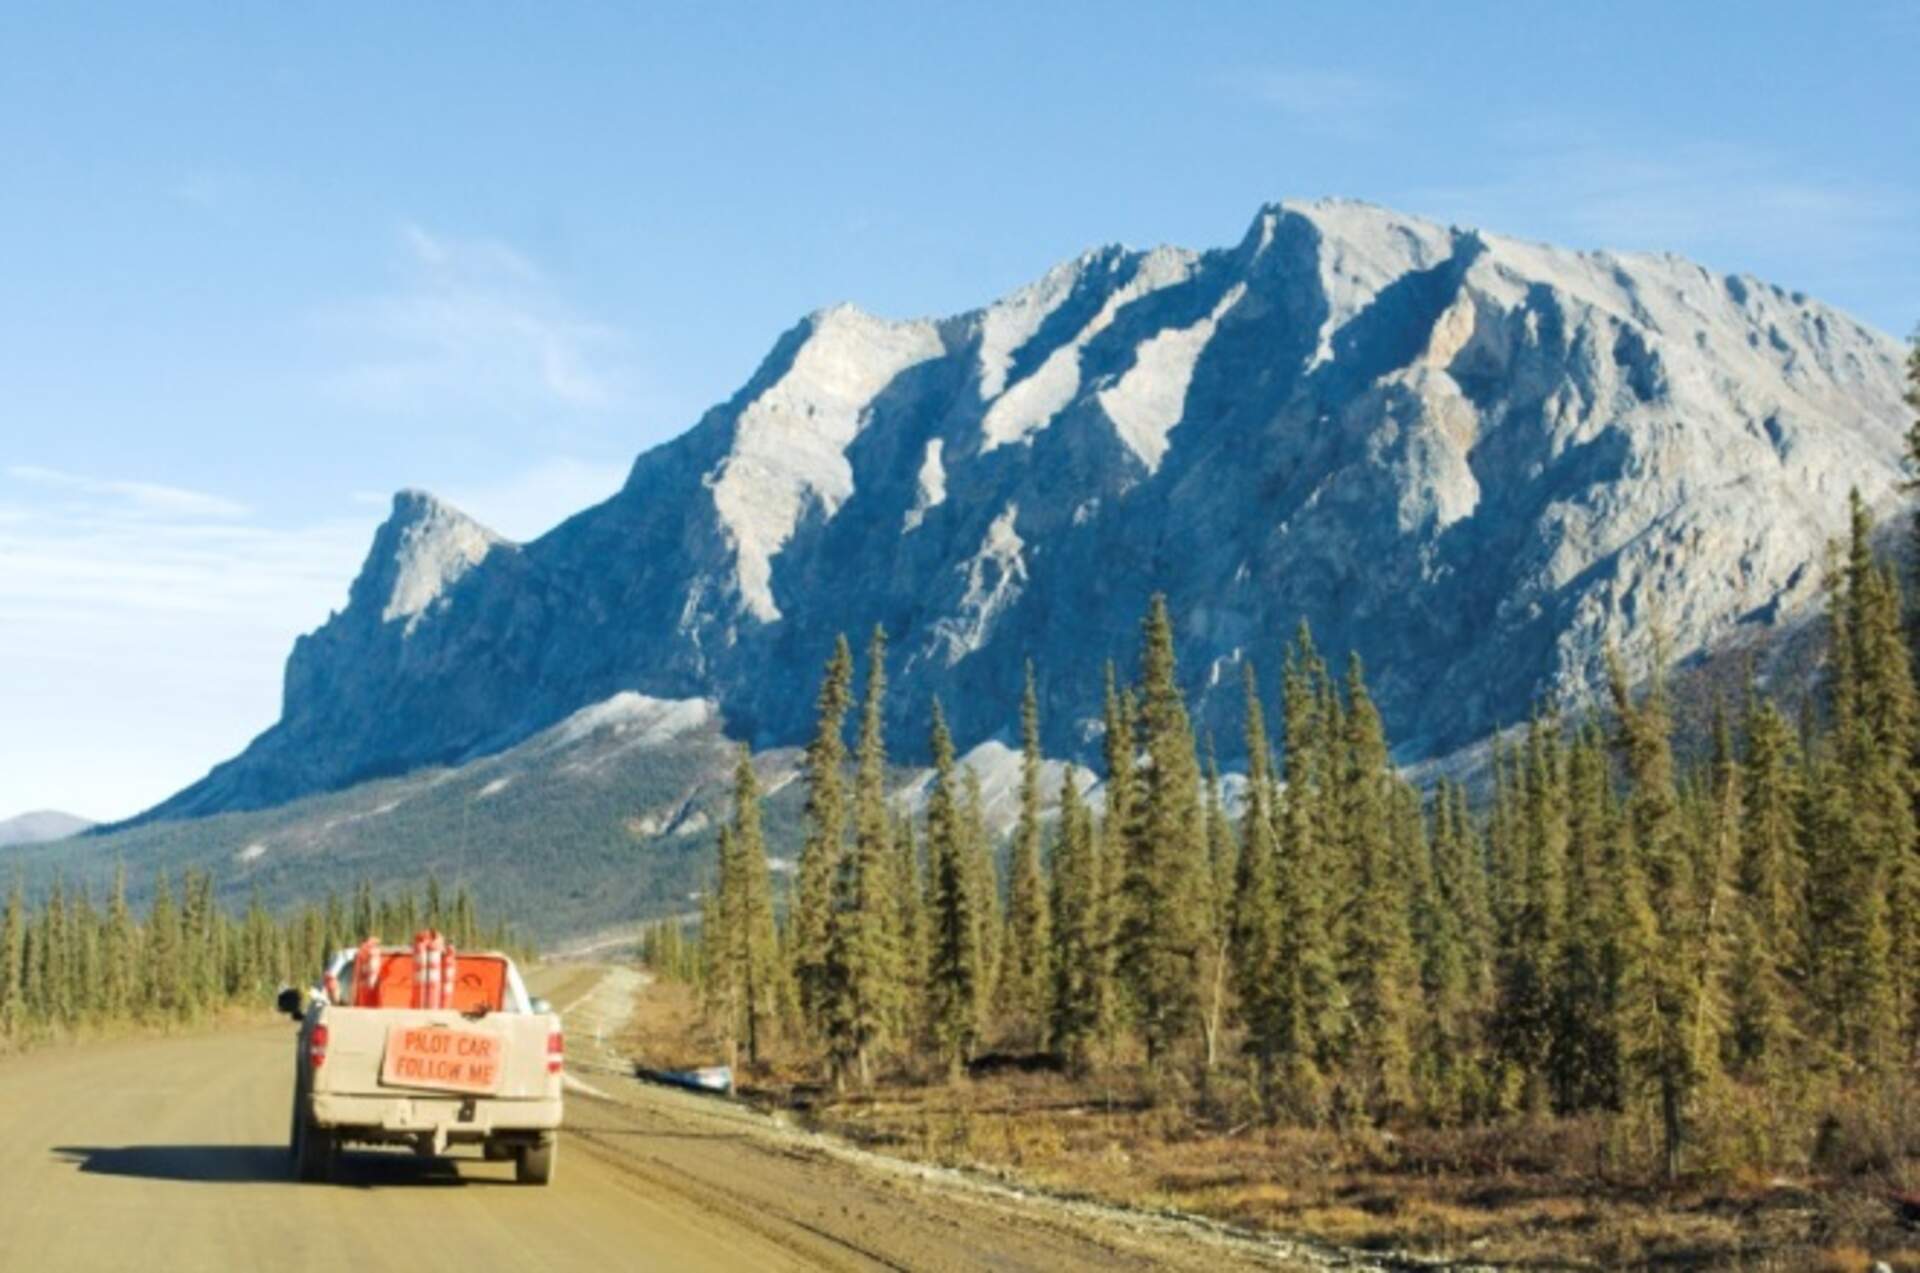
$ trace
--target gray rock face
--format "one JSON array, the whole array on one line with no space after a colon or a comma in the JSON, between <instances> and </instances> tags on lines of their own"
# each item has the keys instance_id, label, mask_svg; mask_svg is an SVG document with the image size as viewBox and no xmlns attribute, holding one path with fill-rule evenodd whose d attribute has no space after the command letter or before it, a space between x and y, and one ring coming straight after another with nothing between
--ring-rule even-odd
<instances>
[{"instance_id":1,"label":"gray rock face","mask_svg":"<svg viewBox=\"0 0 1920 1273\"><path fill-rule=\"evenodd\" d=\"M1774 623L1813 600L1823 542L1840 525L1848 486L1883 501L1898 478L1902 349L1891 339L1807 298L1670 257L1573 252L1435 224L1357 203L1272 205L1229 250L1091 251L988 308L941 321L890 322L845 306L813 314L783 336L748 385L683 435L639 457L622 492L528 545L508 545L426 496L401 495L343 612L298 643L288 664L284 718L244 752L149 817L261 806L368 777L495 751L617 692L715 701L731 729L765 746L806 734L818 670L836 633L891 633L896 744L912 760L931 698L941 696L963 748L1009 729L1025 658L1037 661L1048 752L1089 755L1104 661L1132 666L1138 619L1152 591L1168 594L1199 715L1230 758L1238 738L1239 662L1252 657L1272 682L1283 642L1304 618L1325 650L1361 653L1404 761L1442 753L1523 716L1541 693L1579 697L1596 683L1605 642L1644 654L1658 625L1681 657L1751 624Z\"/></svg>"}]
</instances>

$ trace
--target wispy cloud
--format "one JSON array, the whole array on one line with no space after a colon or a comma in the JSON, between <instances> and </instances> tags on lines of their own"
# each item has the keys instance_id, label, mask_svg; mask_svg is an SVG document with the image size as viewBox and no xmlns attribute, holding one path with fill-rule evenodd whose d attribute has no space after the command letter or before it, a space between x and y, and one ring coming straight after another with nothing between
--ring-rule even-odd
<instances>
[{"instance_id":1,"label":"wispy cloud","mask_svg":"<svg viewBox=\"0 0 1920 1273\"><path fill-rule=\"evenodd\" d=\"M1245 70L1225 76L1225 87L1241 97L1317 131L1347 134L1369 131L1381 123L1388 112L1402 100L1401 92L1395 84L1374 76L1345 69L1297 67Z\"/></svg>"},{"instance_id":2,"label":"wispy cloud","mask_svg":"<svg viewBox=\"0 0 1920 1273\"><path fill-rule=\"evenodd\" d=\"M322 314L321 326L347 348L347 364L330 377L330 388L360 406L408 411L463 404L597 411L616 405L627 395L628 341L623 331L580 314L531 258L498 239L449 237L412 224L400 227L398 277L393 289Z\"/></svg>"},{"instance_id":3,"label":"wispy cloud","mask_svg":"<svg viewBox=\"0 0 1920 1273\"><path fill-rule=\"evenodd\" d=\"M101 479L34 465L13 464L5 469L6 476L16 481L86 501L94 515L103 515L110 510L145 517L182 517L227 520L242 517L248 512L246 506L217 496L177 487L134 480Z\"/></svg>"},{"instance_id":4,"label":"wispy cloud","mask_svg":"<svg viewBox=\"0 0 1920 1273\"><path fill-rule=\"evenodd\" d=\"M277 712L281 670L293 637L324 620L330 606L342 603L376 517L368 512L290 528L268 525L238 502L173 486L17 464L0 471L0 703L0 744L9 760L0 770L0 811L48 805L127 815L197 777L271 721Z\"/></svg>"},{"instance_id":5,"label":"wispy cloud","mask_svg":"<svg viewBox=\"0 0 1920 1273\"><path fill-rule=\"evenodd\" d=\"M259 510L215 494L139 480L22 463L0 467L0 704L0 752L0 816L34 806L71 807L109 818L132 814L182 787L240 748L277 717L283 667L295 637L321 624L344 600L392 496L361 489L343 496L338 514L282 525ZM553 454L503 475L445 484L440 493L489 526L515 539L529 539L620 488L626 463Z\"/></svg>"}]
</instances>

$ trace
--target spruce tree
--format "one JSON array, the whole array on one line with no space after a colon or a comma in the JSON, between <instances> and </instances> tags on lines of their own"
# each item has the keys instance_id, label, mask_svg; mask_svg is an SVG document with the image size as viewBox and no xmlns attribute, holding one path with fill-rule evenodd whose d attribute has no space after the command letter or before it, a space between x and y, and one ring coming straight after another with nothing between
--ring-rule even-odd
<instances>
[{"instance_id":1,"label":"spruce tree","mask_svg":"<svg viewBox=\"0 0 1920 1273\"><path fill-rule=\"evenodd\" d=\"M0 916L0 1040L15 1038L21 1033L24 1013L23 992L23 957L27 922L21 880L16 873L11 882L4 911Z\"/></svg>"},{"instance_id":2,"label":"spruce tree","mask_svg":"<svg viewBox=\"0 0 1920 1273\"><path fill-rule=\"evenodd\" d=\"M1286 790L1281 794L1277 862L1280 943L1276 955L1273 1037L1281 1102L1298 1118L1311 1124L1325 1115L1327 1085L1336 1064L1345 994L1339 976L1329 889L1333 848L1325 839L1340 822L1326 807L1335 803L1332 778L1325 766L1331 751L1323 736L1336 722L1328 716L1328 701L1319 684L1322 669L1304 623L1286 659L1283 677L1283 751L1286 767Z\"/></svg>"},{"instance_id":3,"label":"spruce tree","mask_svg":"<svg viewBox=\"0 0 1920 1273\"><path fill-rule=\"evenodd\" d=\"M1464 792L1443 778L1436 786L1431 800L1429 854L1432 883L1430 907L1421 926L1425 931L1422 980L1429 1006L1423 1052L1429 1107L1444 1119L1463 1119L1477 1104L1475 1073L1477 1044L1476 1029L1484 971L1478 966L1487 923L1484 870L1464 809Z\"/></svg>"},{"instance_id":4,"label":"spruce tree","mask_svg":"<svg viewBox=\"0 0 1920 1273\"><path fill-rule=\"evenodd\" d=\"M144 1003L153 1011L164 1016L172 1015L185 1006L181 991L185 966L178 912L174 904L167 874L163 869L158 873L146 928L146 948L143 972L145 987ZM325 957L323 953L308 964L315 967Z\"/></svg>"},{"instance_id":5,"label":"spruce tree","mask_svg":"<svg viewBox=\"0 0 1920 1273\"><path fill-rule=\"evenodd\" d=\"M762 825L760 791L750 749L744 742L738 750L734 779L734 817L722 833L723 890L729 972L727 980L735 1013L730 1037L738 1037L745 1043L749 1065L758 1066L780 1006L782 974L776 940L771 884Z\"/></svg>"},{"instance_id":6,"label":"spruce tree","mask_svg":"<svg viewBox=\"0 0 1920 1273\"><path fill-rule=\"evenodd\" d=\"M999 992L1004 1018L1014 1038L1024 1046L1044 1046L1050 992L1051 916L1041 860L1042 835L1043 775L1040 748L1037 699L1031 662L1027 663L1021 707L1022 761L1019 819L1014 836L1009 884L1007 941Z\"/></svg>"},{"instance_id":7,"label":"spruce tree","mask_svg":"<svg viewBox=\"0 0 1920 1273\"><path fill-rule=\"evenodd\" d=\"M137 935L133 919L127 903L125 865L116 865L109 902L104 937L102 992L103 1009L108 1018L118 1020L126 1015L138 990L138 966Z\"/></svg>"},{"instance_id":8,"label":"spruce tree","mask_svg":"<svg viewBox=\"0 0 1920 1273\"><path fill-rule=\"evenodd\" d=\"M728 1066L737 1065L743 1007L743 983L739 975L743 938L741 868L733 827L722 823L717 838L717 872L702 896L701 921L702 999L707 1019L719 1028Z\"/></svg>"},{"instance_id":9,"label":"spruce tree","mask_svg":"<svg viewBox=\"0 0 1920 1273\"><path fill-rule=\"evenodd\" d=\"M72 1012L76 1021L91 1021L97 1019L100 1009L100 965L99 916L92 902L90 889L83 880L71 902L68 933L71 950L69 965L72 982Z\"/></svg>"},{"instance_id":10,"label":"spruce tree","mask_svg":"<svg viewBox=\"0 0 1920 1273\"><path fill-rule=\"evenodd\" d=\"M1095 871L1098 925L1097 957L1099 963L1094 980L1099 1002L1095 1004L1099 1035L1109 1054L1113 1053L1120 1032L1127 1023L1127 1006L1118 975L1121 925L1126 905L1125 891L1130 833L1141 804L1135 725L1136 705L1131 689L1120 689L1112 662L1105 667L1103 750L1105 777L1105 808L1095 836Z\"/></svg>"},{"instance_id":11,"label":"spruce tree","mask_svg":"<svg viewBox=\"0 0 1920 1273\"><path fill-rule=\"evenodd\" d=\"M37 968L39 983L38 998L41 1011L49 1023L62 1028L72 1026L74 1017L74 971L71 958L73 951L63 880L55 876L42 915L42 956Z\"/></svg>"},{"instance_id":12,"label":"spruce tree","mask_svg":"<svg viewBox=\"0 0 1920 1273\"><path fill-rule=\"evenodd\" d=\"M185 967L182 995L190 1014L202 1011L212 1002L212 950L213 906L210 875L188 868L182 872L182 943ZM342 944L358 939L348 937Z\"/></svg>"},{"instance_id":13,"label":"spruce tree","mask_svg":"<svg viewBox=\"0 0 1920 1273\"><path fill-rule=\"evenodd\" d=\"M869 644L854 792L854 839L851 852L844 854L836 877L826 976L828 1006L824 1021L837 1084L852 1074L863 1088L871 1084L875 1057L889 1042L888 1027L899 1018L902 976L898 935L898 895L890 813L886 804L886 755L883 730L886 685L884 632L876 627Z\"/></svg>"},{"instance_id":14,"label":"spruce tree","mask_svg":"<svg viewBox=\"0 0 1920 1273\"><path fill-rule=\"evenodd\" d=\"M978 910L973 894L974 878L967 861L954 749L938 699L933 702L930 747L935 768L926 811L929 942L928 979L929 1025L933 1043L953 1076L959 1076L978 1039L981 971L977 932Z\"/></svg>"},{"instance_id":15,"label":"spruce tree","mask_svg":"<svg viewBox=\"0 0 1920 1273\"><path fill-rule=\"evenodd\" d=\"M1102 929L1096 851L1091 816L1080 795L1072 765L1063 767L1055 845L1051 861L1051 895L1052 935L1050 1035L1052 1049L1074 1072L1084 1072L1090 1063L1091 1044L1098 1034L1101 991L1097 985L1102 959Z\"/></svg>"},{"instance_id":16,"label":"spruce tree","mask_svg":"<svg viewBox=\"0 0 1920 1273\"><path fill-rule=\"evenodd\" d=\"M1381 722L1368 693L1360 660L1356 654L1349 661L1345 768L1342 777L1344 854L1354 889L1344 957L1348 1005L1344 1054L1346 1080L1354 1109L1379 1120L1405 1109L1412 1097L1412 1046L1417 978L1407 894L1391 840L1391 777Z\"/></svg>"},{"instance_id":17,"label":"spruce tree","mask_svg":"<svg viewBox=\"0 0 1920 1273\"><path fill-rule=\"evenodd\" d=\"M1499 970L1497 1043L1511 1092L1530 1113L1545 1110L1549 1092L1548 1058L1553 1038L1552 981L1560 953L1567 829L1564 751L1557 717L1536 714L1529 728L1518 771L1519 788L1508 795L1508 808L1518 812L1507 824L1508 901Z\"/></svg>"},{"instance_id":18,"label":"spruce tree","mask_svg":"<svg viewBox=\"0 0 1920 1273\"><path fill-rule=\"evenodd\" d=\"M1729 971L1730 1015L1726 1060L1743 1077L1762 1078L1777 1074L1796 1047L1795 982L1805 965L1804 861L1800 847L1804 791L1793 732L1774 704L1749 692L1744 724L1745 750L1742 760L1743 822L1740 832L1741 856L1735 872L1738 894L1734 961Z\"/></svg>"},{"instance_id":19,"label":"spruce tree","mask_svg":"<svg viewBox=\"0 0 1920 1273\"><path fill-rule=\"evenodd\" d=\"M1822 987L1834 1026L1833 1043L1854 1064L1878 1069L1891 1063L1908 1028L1912 973L1899 962L1914 940L1909 871L1915 840L1912 746L1915 713L1911 672L1903 643L1896 636L1897 595L1891 579L1873 560L1870 513L1856 491L1850 496L1850 536L1828 613L1832 764L1818 771L1825 781L1844 780L1846 793L1822 792L1821 814L1831 816L1844 798L1846 823L1813 843L1821 868L1810 877L1809 905L1820 928Z\"/></svg>"},{"instance_id":20,"label":"spruce tree","mask_svg":"<svg viewBox=\"0 0 1920 1273\"><path fill-rule=\"evenodd\" d=\"M1469 1003L1476 1014L1485 1015L1493 997L1493 972L1492 961L1494 932L1487 854L1481 827L1472 815L1465 786L1457 782L1450 784L1451 808L1449 823L1454 843L1453 850L1462 858L1457 870L1448 870L1446 878L1459 880L1459 889L1454 898L1466 960Z\"/></svg>"},{"instance_id":21,"label":"spruce tree","mask_svg":"<svg viewBox=\"0 0 1920 1273\"><path fill-rule=\"evenodd\" d=\"M1232 892L1238 869L1239 848L1227 814L1217 758L1209 741L1203 812L1207 870L1202 881L1201 1022L1204 1047L1203 1074L1211 1071L1218 1058L1221 1033L1225 1025L1232 980Z\"/></svg>"},{"instance_id":22,"label":"spruce tree","mask_svg":"<svg viewBox=\"0 0 1920 1273\"><path fill-rule=\"evenodd\" d=\"M828 993L827 980L835 884L844 850L846 821L844 719L851 702L852 654L843 635L826 666L818 699L816 732L804 755L807 831L799 860L796 898L792 918L793 973L804 1021L810 1033L818 1038L824 1031Z\"/></svg>"},{"instance_id":23,"label":"spruce tree","mask_svg":"<svg viewBox=\"0 0 1920 1273\"><path fill-rule=\"evenodd\" d=\"M251 979L242 992L250 995L267 993L286 979L285 971L280 967L273 923L266 912L257 883L251 891L243 927ZM126 913L121 877L117 873L115 893L120 912ZM397 930L387 929L382 932L383 941L396 942L401 938ZM390 908L391 899L384 899L383 912ZM109 919L111 934L113 912L110 908ZM115 944L110 937L109 948Z\"/></svg>"},{"instance_id":24,"label":"spruce tree","mask_svg":"<svg viewBox=\"0 0 1920 1273\"><path fill-rule=\"evenodd\" d=\"M978 997L977 1014L984 1024L993 1001L1001 967L1004 927L999 876L992 841L985 822L984 803L979 774L973 767L960 765L961 795L959 817L961 852L974 908L973 936L979 980L975 990Z\"/></svg>"},{"instance_id":25,"label":"spruce tree","mask_svg":"<svg viewBox=\"0 0 1920 1273\"><path fill-rule=\"evenodd\" d=\"M1141 729L1147 760L1139 809L1129 830L1119 944L1133 1008L1146 1048L1149 1067L1164 1061L1173 1045L1197 1026L1201 1001L1201 951L1207 919L1208 868L1194 741L1184 700L1178 685L1171 625L1163 595L1155 594L1143 624L1141 666Z\"/></svg>"},{"instance_id":26,"label":"spruce tree","mask_svg":"<svg viewBox=\"0 0 1920 1273\"><path fill-rule=\"evenodd\" d=\"M1625 819L1644 884L1644 899L1631 899L1638 912L1626 917L1632 943L1642 949L1634 955L1633 985L1623 993L1623 1043L1634 1086L1655 1096L1667 1176L1676 1177L1699 1095L1713 1077L1718 1059L1718 1036L1702 1028L1705 1006L1721 972L1713 963L1718 941L1712 882L1695 879L1696 856L1687 843L1675 781L1662 664L1658 654L1649 692L1636 704L1618 658L1609 656L1610 682L1618 726L1618 748L1630 784Z\"/></svg>"},{"instance_id":27,"label":"spruce tree","mask_svg":"<svg viewBox=\"0 0 1920 1273\"><path fill-rule=\"evenodd\" d=\"M1619 840L1609 788L1610 778L1603 738L1591 724L1582 730L1568 754L1568 825L1563 935L1552 968L1550 1049L1547 1064L1554 1107L1562 1115L1617 1108L1621 1097L1620 985L1619 912L1615 857Z\"/></svg>"},{"instance_id":28,"label":"spruce tree","mask_svg":"<svg viewBox=\"0 0 1920 1273\"><path fill-rule=\"evenodd\" d=\"M479 944L477 923L472 895L463 882L456 887L449 934L457 950L471 949ZM369 929L369 933L378 934L377 926ZM370 906L369 915L374 913Z\"/></svg>"},{"instance_id":29,"label":"spruce tree","mask_svg":"<svg viewBox=\"0 0 1920 1273\"><path fill-rule=\"evenodd\" d=\"M895 822L893 838L895 857L893 881L896 890L895 911L900 954L902 991L893 1033L904 1042L921 1041L925 1027L925 1002L928 952L927 885L911 814L903 811Z\"/></svg>"},{"instance_id":30,"label":"spruce tree","mask_svg":"<svg viewBox=\"0 0 1920 1273\"><path fill-rule=\"evenodd\" d=\"M1233 891L1232 944L1239 1010L1246 1029L1247 1048L1254 1060L1257 1085L1264 1108L1272 1112L1276 1093L1276 1066L1283 1044L1284 991L1279 964L1282 933L1273 812L1275 796L1268 741L1254 665L1244 664L1245 736L1248 769L1245 807L1241 822L1241 847Z\"/></svg>"}]
</instances>

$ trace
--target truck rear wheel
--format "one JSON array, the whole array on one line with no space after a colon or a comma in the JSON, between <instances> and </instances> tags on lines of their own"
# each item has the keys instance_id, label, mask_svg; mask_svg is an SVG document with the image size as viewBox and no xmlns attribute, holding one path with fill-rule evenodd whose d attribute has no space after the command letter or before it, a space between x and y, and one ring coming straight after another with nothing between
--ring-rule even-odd
<instances>
[{"instance_id":1,"label":"truck rear wheel","mask_svg":"<svg viewBox=\"0 0 1920 1273\"><path fill-rule=\"evenodd\" d=\"M303 1182L325 1182L331 1179L335 1156L335 1142L331 1132L311 1126L296 1106L292 1122L290 1153L296 1179Z\"/></svg>"},{"instance_id":2,"label":"truck rear wheel","mask_svg":"<svg viewBox=\"0 0 1920 1273\"><path fill-rule=\"evenodd\" d=\"M525 1145L519 1148L516 1160L516 1180L523 1184L547 1185L551 1183L555 1171L558 1148L558 1137L550 1135L541 1139L537 1144Z\"/></svg>"}]
</instances>

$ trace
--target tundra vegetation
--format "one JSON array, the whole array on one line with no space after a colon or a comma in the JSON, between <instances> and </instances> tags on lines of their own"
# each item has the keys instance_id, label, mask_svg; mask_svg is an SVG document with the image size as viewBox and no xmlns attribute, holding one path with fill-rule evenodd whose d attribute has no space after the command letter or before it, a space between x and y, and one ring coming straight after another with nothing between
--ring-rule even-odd
<instances>
[{"instance_id":1,"label":"tundra vegetation","mask_svg":"<svg viewBox=\"0 0 1920 1273\"><path fill-rule=\"evenodd\" d=\"M1231 803L1189 720L1166 602L1156 596L1143 619L1135 679L1107 670L1104 773L1094 800L1070 767L1045 820L1033 667L1017 710L1025 753L1018 822L1005 855L996 852L936 701L926 726L934 774L917 818L888 803L884 633L871 636L853 752L844 743L856 667L844 639L827 663L806 770L809 828L790 905L776 923L751 767L743 754L736 802L698 938L665 924L649 935L649 951L697 991L708 1030L767 1092L808 1092L828 1123L914 1152L1016 1165L1075 1184L1348 1237L1443 1246L1476 1239L1515 1256L1576 1249L1610 1262L1690 1252L1739 1261L1864 1233L1884 1249L1900 1195L1920 1184L1920 701L1913 662L1920 629L1893 567L1875 556L1869 510L1856 493L1829 562L1824 676L1805 701L1775 703L1758 684L1714 710L1709 746L1677 756L1664 657L1638 668L1611 656L1608 701L1577 717L1543 703L1525 729L1494 742L1486 791L1443 779L1423 793L1398 774L1359 659L1336 675L1303 623L1270 678L1245 668L1246 777ZM1480 1180L1392 1223L1354 1225L1325 1184L1392 1176ZM1560 1233L1545 1249L1491 1232L1487 1176L1535 1181L1512 1197L1560 1200L1518 1227ZM1850 1222L1811 1202L1828 1186L1872 1199ZM1007 1117L1005 1139L941 1127L985 1109ZM1748 1215L1699 1222L1706 1192L1729 1188ZM1653 1216L1622 1229L1592 1213L1609 1196Z\"/></svg>"}]
</instances>

